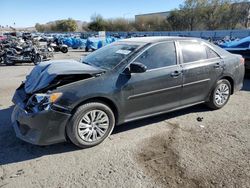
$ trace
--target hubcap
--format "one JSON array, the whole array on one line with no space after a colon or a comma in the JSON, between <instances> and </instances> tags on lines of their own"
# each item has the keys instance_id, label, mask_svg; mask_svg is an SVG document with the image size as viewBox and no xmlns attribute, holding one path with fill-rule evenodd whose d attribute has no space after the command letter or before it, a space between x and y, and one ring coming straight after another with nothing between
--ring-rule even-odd
<instances>
[{"instance_id":1,"label":"hubcap","mask_svg":"<svg viewBox=\"0 0 250 188\"><path fill-rule=\"evenodd\" d=\"M215 100L216 104L221 106L221 105L225 104L228 99L229 95L230 95L229 90L229 88L227 84L220 84L217 89L215 93Z\"/></svg>"},{"instance_id":2,"label":"hubcap","mask_svg":"<svg viewBox=\"0 0 250 188\"><path fill-rule=\"evenodd\" d=\"M105 134L109 126L109 120L108 116L104 111L98 110L92 110L88 112L87 112L80 121L78 125L78 133L81 139L88 142L93 142L98 140L102 138Z\"/></svg>"}]
</instances>

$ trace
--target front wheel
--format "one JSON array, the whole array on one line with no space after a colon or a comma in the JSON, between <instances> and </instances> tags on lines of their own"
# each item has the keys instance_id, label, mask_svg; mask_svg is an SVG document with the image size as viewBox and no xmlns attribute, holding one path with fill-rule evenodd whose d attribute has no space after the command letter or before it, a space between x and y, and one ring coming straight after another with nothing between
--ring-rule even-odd
<instances>
[{"instance_id":1,"label":"front wheel","mask_svg":"<svg viewBox=\"0 0 250 188\"><path fill-rule=\"evenodd\" d=\"M6 56L5 56L3 61L5 65L11 66L16 64L15 63L15 62L11 60L11 59Z\"/></svg>"},{"instance_id":2,"label":"front wheel","mask_svg":"<svg viewBox=\"0 0 250 188\"><path fill-rule=\"evenodd\" d=\"M68 48L66 47L62 47L61 50L62 53L67 53L68 52Z\"/></svg>"},{"instance_id":3,"label":"front wheel","mask_svg":"<svg viewBox=\"0 0 250 188\"><path fill-rule=\"evenodd\" d=\"M229 81L225 79L222 79L217 82L215 87L212 92L210 96L210 99L208 103L208 106L213 109L219 109L226 105L230 97L231 93L231 85Z\"/></svg>"},{"instance_id":4,"label":"front wheel","mask_svg":"<svg viewBox=\"0 0 250 188\"><path fill-rule=\"evenodd\" d=\"M72 142L77 146L81 148L86 148L94 146L99 144L105 140L111 133L114 127L115 123L115 118L113 113L111 109L106 105L102 103L96 102L91 102L79 107L74 114L66 128L66 131L67 135Z\"/></svg>"},{"instance_id":5,"label":"front wheel","mask_svg":"<svg viewBox=\"0 0 250 188\"><path fill-rule=\"evenodd\" d=\"M38 54L36 54L33 61L34 64L37 65L42 61L42 56Z\"/></svg>"}]
</instances>

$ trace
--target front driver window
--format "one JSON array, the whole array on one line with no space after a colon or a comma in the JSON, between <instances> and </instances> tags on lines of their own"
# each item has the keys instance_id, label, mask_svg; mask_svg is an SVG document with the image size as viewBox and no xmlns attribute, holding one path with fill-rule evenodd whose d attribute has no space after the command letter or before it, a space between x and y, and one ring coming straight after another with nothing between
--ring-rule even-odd
<instances>
[{"instance_id":1,"label":"front driver window","mask_svg":"<svg viewBox=\"0 0 250 188\"><path fill-rule=\"evenodd\" d=\"M163 43L157 44L151 47L139 56L135 61L135 62L139 62L147 66L147 70L153 69L170 66L175 65L176 65L177 60L176 55L176 50L174 42L167 42Z\"/></svg>"}]
</instances>

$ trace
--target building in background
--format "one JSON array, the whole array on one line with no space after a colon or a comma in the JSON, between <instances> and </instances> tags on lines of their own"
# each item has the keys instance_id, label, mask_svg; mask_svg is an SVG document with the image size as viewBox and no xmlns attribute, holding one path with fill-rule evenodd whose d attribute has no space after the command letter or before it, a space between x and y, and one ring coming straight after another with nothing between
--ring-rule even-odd
<instances>
[{"instance_id":1,"label":"building in background","mask_svg":"<svg viewBox=\"0 0 250 188\"><path fill-rule=\"evenodd\" d=\"M171 11L166 11L168 12L161 12L151 13L145 14L135 15L135 19L136 23L137 21L150 19L156 17L163 19L167 19L167 18L170 14Z\"/></svg>"}]
</instances>

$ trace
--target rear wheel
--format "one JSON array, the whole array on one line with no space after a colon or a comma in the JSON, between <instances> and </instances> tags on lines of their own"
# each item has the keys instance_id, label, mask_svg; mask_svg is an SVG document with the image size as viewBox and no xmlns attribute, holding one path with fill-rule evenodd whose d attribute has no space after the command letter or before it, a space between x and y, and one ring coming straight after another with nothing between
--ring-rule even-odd
<instances>
[{"instance_id":1,"label":"rear wheel","mask_svg":"<svg viewBox=\"0 0 250 188\"><path fill-rule=\"evenodd\" d=\"M62 47L61 50L62 53L67 53L68 52L68 48L66 47Z\"/></svg>"},{"instance_id":2,"label":"rear wheel","mask_svg":"<svg viewBox=\"0 0 250 188\"><path fill-rule=\"evenodd\" d=\"M96 102L91 102L79 107L74 114L66 128L66 131L67 135L73 143L77 146L82 148L86 148L94 146L99 144L105 140L111 133L114 127L115 123L115 118L113 113L111 109L106 105L102 103Z\"/></svg>"},{"instance_id":3,"label":"rear wheel","mask_svg":"<svg viewBox=\"0 0 250 188\"><path fill-rule=\"evenodd\" d=\"M37 65L42 61L42 56L38 54L36 54L33 61L34 64Z\"/></svg>"},{"instance_id":4,"label":"rear wheel","mask_svg":"<svg viewBox=\"0 0 250 188\"><path fill-rule=\"evenodd\" d=\"M208 105L210 108L215 109L219 109L226 105L230 97L231 93L231 85L229 81L225 79L221 79L223 80L219 80L216 85L211 94L210 99Z\"/></svg>"},{"instance_id":5,"label":"rear wheel","mask_svg":"<svg viewBox=\"0 0 250 188\"><path fill-rule=\"evenodd\" d=\"M4 64L10 66L15 64L15 62L11 60L11 59L6 56L4 58Z\"/></svg>"}]
</instances>

